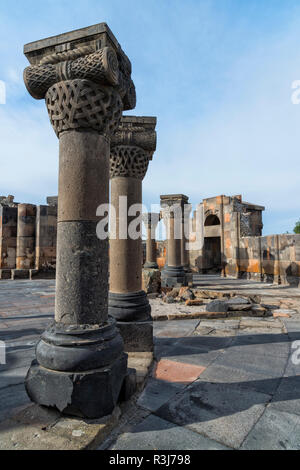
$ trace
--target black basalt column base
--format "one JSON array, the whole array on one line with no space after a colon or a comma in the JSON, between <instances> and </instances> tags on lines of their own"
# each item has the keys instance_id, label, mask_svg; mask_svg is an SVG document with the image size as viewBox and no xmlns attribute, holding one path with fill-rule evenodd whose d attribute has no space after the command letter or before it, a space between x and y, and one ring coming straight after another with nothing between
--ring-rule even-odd
<instances>
[{"instance_id":1,"label":"black basalt column base","mask_svg":"<svg viewBox=\"0 0 300 470\"><path fill-rule=\"evenodd\" d=\"M25 382L26 391L31 400L37 404L58 409L63 414L91 419L101 418L112 413L116 405L127 370L127 355L123 354L110 365L102 368L84 372L60 372L54 371L44 368L34 360L29 370Z\"/></svg>"},{"instance_id":2,"label":"black basalt column base","mask_svg":"<svg viewBox=\"0 0 300 470\"><path fill-rule=\"evenodd\" d=\"M124 349L127 353L134 352L151 352L154 350L153 339L153 322L154 321L150 320L145 322L117 322L117 326L119 329L124 342Z\"/></svg>"},{"instance_id":3,"label":"black basalt column base","mask_svg":"<svg viewBox=\"0 0 300 470\"><path fill-rule=\"evenodd\" d=\"M169 288L178 287L182 287L187 285L186 273L185 272L183 266L175 267L169 266L165 266L165 267L162 271L162 277L161 275L162 283L162 287L171 287Z\"/></svg>"},{"instance_id":4,"label":"black basalt column base","mask_svg":"<svg viewBox=\"0 0 300 470\"><path fill-rule=\"evenodd\" d=\"M153 351L153 323L151 315L151 308L146 294L143 290L139 292L122 294L116 293L109 293L109 314L117 320L117 326L123 339L125 352L148 352Z\"/></svg>"},{"instance_id":5,"label":"black basalt column base","mask_svg":"<svg viewBox=\"0 0 300 470\"><path fill-rule=\"evenodd\" d=\"M63 325L55 322L44 332L36 349L36 356L37 360L32 363L25 380L25 388L30 399L37 404L58 409L61 413L89 418L99 418L111 413L116 405L127 370L127 356L123 351L123 341L114 319L110 319L105 325Z\"/></svg>"}]
</instances>

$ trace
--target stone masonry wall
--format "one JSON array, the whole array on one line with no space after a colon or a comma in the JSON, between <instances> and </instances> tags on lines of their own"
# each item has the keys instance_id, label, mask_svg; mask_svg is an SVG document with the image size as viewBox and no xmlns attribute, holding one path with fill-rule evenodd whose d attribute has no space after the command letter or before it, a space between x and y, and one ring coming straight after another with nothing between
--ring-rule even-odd
<instances>
[{"instance_id":1,"label":"stone masonry wall","mask_svg":"<svg viewBox=\"0 0 300 470\"><path fill-rule=\"evenodd\" d=\"M279 235L273 235L261 237L242 237L239 242L238 257L239 273L239 277L242 277L287 285L299 286L300 276L300 235L284 234Z\"/></svg>"}]
</instances>

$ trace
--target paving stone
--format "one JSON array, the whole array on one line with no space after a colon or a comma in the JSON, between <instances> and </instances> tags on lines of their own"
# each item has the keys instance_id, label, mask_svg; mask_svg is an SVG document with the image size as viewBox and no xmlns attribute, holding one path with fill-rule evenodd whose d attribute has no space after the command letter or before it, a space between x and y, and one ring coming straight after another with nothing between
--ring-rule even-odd
<instances>
[{"instance_id":1,"label":"paving stone","mask_svg":"<svg viewBox=\"0 0 300 470\"><path fill-rule=\"evenodd\" d=\"M283 377L280 382L279 386L276 392L273 397L271 405L272 407L282 411L287 412L294 414L300 415L300 374L296 376Z\"/></svg>"},{"instance_id":2,"label":"paving stone","mask_svg":"<svg viewBox=\"0 0 300 470\"><path fill-rule=\"evenodd\" d=\"M138 400L138 405L151 411L155 411L159 408L165 403L173 398L177 393L183 389L187 385L180 383L170 383L152 378L150 378L147 383L145 389L141 395Z\"/></svg>"},{"instance_id":3,"label":"paving stone","mask_svg":"<svg viewBox=\"0 0 300 470\"><path fill-rule=\"evenodd\" d=\"M26 366L22 368L16 368L10 369L3 371L2 372L0 367L0 389L4 389L4 388L12 385L23 384L28 371L28 366Z\"/></svg>"},{"instance_id":4,"label":"paving stone","mask_svg":"<svg viewBox=\"0 0 300 470\"><path fill-rule=\"evenodd\" d=\"M207 348L203 347L203 349L190 347L188 346L186 347L179 343L175 343L174 345L163 350L159 356L161 358L168 359L172 361L181 362L206 367L210 364L217 358L220 353L220 350L211 350Z\"/></svg>"},{"instance_id":5,"label":"paving stone","mask_svg":"<svg viewBox=\"0 0 300 470\"><path fill-rule=\"evenodd\" d=\"M271 377L268 375L264 375L257 372L247 372L242 369L235 368L233 363L232 367L216 364L218 363L214 363L206 369L200 377L199 380L203 382L207 382L223 384L231 384L244 389L249 389L266 394L271 395L275 392L280 383L281 377Z\"/></svg>"},{"instance_id":6,"label":"paving stone","mask_svg":"<svg viewBox=\"0 0 300 470\"><path fill-rule=\"evenodd\" d=\"M202 366L193 365L186 363L181 362L177 362L166 359L161 359L158 363L154 372L153 375L156 379L172 383L177 383L188 384L196 380L206 368Z\"/></svg>"},{"instance_id":7,"label":"paving stone","mask_svg":"<svg viewBox=\"0 0 300 470\"><path fill-rule=\"evenodd\" d=\"M238 448L262 414L265 408L265 404L271 400L271 396L247 389L243 389L230 385L214 383L204 383L197 381L170 402L160 408L156 413L160 417L166 420L200 433L229 447Z\"/></svg>"},{"instance_id":8,"label":"paving stone","mask_svg":"<svg viewBox=\"0 0 300 470\"><path fill-rule=\"evenodd\" d=\"M243 332L238 331L236 336L231 346L243 346L244 351L247 352L248 351L250 355L254 347L255 349L255 353L262 355L274 355L283 357L288 358L289 354L289 349L290 345L288 335L281 333L270 333L270 331L265 332L261 332L261 330L257 330L259 331Z\"/></svg>"},{"instance_id":9,"label":"paving stone","mask_svg":"<svg viewBox=\"0 0 300 470\"><path fill-rule=\"evenodd\" d=\"M246 439L241 448L245 450L300 450L300 416L293 414L277 410L273 408L268 407L261 418L256 424Z\"/></svg>"},{"instance_id":10,"label":"paving stone","mask_svg":"<svg viewBox=\"0 0 300 470\"><path fill-rule=\"evenodd\" d=\"M256 351L256 348L244 346L234 346L224 354L219 356L216 360L214 364L230 367L234 364L234 368L243 370L247 373L256 374L256 373L261 374L270 378L274 378L281 377L284 372L287 360L285 356L261 353Z\"/></svg>"},{"instance_id":11,"label":"paving stone","mask_svg":"<svg viewBox=\"0 0 300 470\"><path fill-rule=\"evenodd\" d=\"M135 450L226 450L226 447L216 442L190 430L177 426L155 416L151 415L134 428L131 432L121 435L113 446L111 450L124 450L128 451Z\"/></svg>"},{"instance_id":12,"label":"paving stone","mask_svg":"<svg viewBox=\"0 0 300 470\"><path fill-rule=\"evenodd\" d=\"M0 422L8 418L13 414L15 409L23 405L30 403L30 401L28 397L23 384L0 389Z\"/></svg>"}]
</instances>

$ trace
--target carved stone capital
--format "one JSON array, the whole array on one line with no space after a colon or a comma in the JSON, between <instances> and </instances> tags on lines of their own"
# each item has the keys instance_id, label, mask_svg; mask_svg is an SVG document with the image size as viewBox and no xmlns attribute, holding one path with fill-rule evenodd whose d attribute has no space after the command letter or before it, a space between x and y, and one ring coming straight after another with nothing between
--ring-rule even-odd
<instances>
[{"instance_id":1,"label":"carved stone capital","mask_svg":"<svg viewBox=\"0 0 300 470\"><path fill-rule=\"evenodd\" d=\"M110 178L119 177L130 177L138 179L143 180L146 174L149 164L149 155L144 150L139 147L131 146L116 146L111 148L110 159Z\"/></svg>"},{"instance_id":2,"label":"carved stone capital","mask_svg":"<svg viewBox=\"0 0 300 470\"><path fill-rule=\"evenodd\" d=\"M122 114L122 102L119 94L113 87L105 86L100 86L89 80L70 80L58 82L47 91L45 99L48 112L51 123L58 137L62 131L88 128L109 136L115 132Z\"/></svg>"},{"instance_id":3,"label":"carved stone capital","mask_svg":"<svg viewBox=\"0 0 300 470\"><path fill-rule=\"evenodd\" d=\"M32 43L25 46L24 51L31 65L24 70L24 81L28 91L34 98L39 99L45 98L51 122L57 135L66 130L85 128L93 129L100 133L111 135L116 131L123 110L133 109L136 104L135 88L131 78L131 63L106 24L102 23L93 26Z\"/></svg>"},{"instance_id":4,"label":"carved stone capital","mask_svg":"<svg viewBox=\"0 0 300 470\"><path fill-rule=\"evenodd\" d=\"M152 158L153 154L156 149L156 134L155 130L156 122L156 118L149 117L123 116L117 130L111 139L110 176L112 178L119 176L132 177L142 180L145 176L148 168L149 162Z\"/></svg>"},{"instance_id":5,"label":"carved stone capital","mask_svg":"<svg viewBox=\"0 0 300 470\"><path fill-rule=\"evenodd\" d=\"M183 222L187 217L188 219L192 206L188 202L188 197L182 194L175 194L173 195L163 195L160 197L161 201L161 206L164 218L177 218L181 217Z\"/></svg>"}]
</instances>

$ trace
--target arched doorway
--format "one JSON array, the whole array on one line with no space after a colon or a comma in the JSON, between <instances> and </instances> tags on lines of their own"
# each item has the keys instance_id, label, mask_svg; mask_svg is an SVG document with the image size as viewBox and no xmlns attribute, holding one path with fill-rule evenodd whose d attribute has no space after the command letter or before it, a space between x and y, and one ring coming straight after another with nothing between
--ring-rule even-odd
<instances>
[{"instance_id":1,"label":"arched doorway","mask_svg":"<svg viewBox=\"0 0 300 470\"><path fill-rule=\"evenodd\" d=\"M203 262L204 273L211 274L220 273L222 268L221 243L221 225L220 220L218 216L214 214L210 214L205 218L204 229L204 253L203 251L204 264Z\"/></svg>"}]
</instances>

